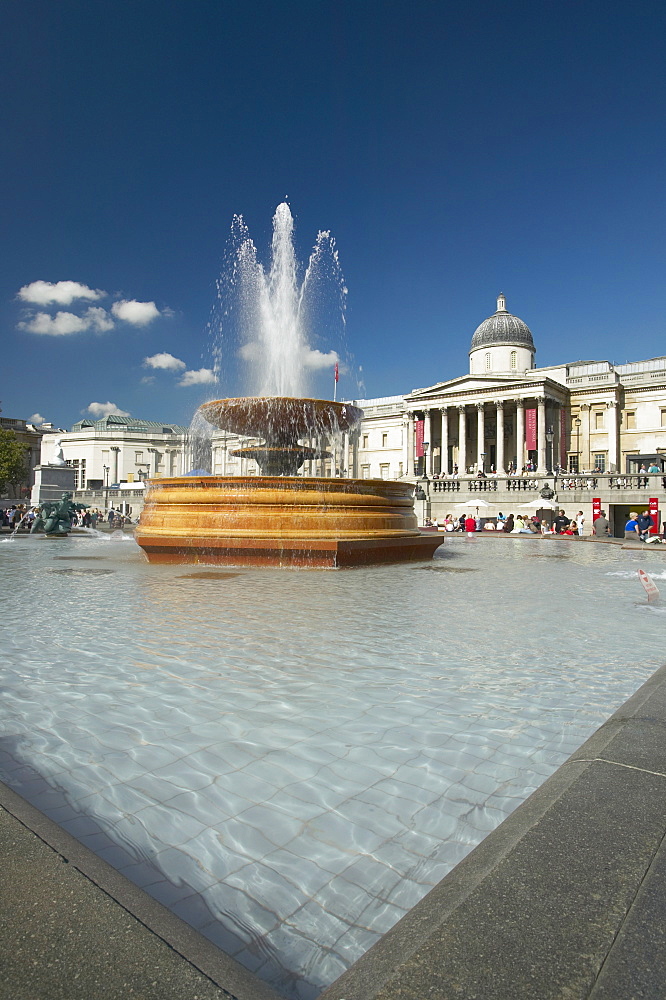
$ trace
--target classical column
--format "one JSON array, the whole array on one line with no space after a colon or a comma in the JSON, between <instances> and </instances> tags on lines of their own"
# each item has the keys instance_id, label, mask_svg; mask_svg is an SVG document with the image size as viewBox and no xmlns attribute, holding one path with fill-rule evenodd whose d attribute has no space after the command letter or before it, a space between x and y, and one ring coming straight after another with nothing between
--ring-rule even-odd
<instances>
[{"instance_id":1,"label":"classical column","mask_svg":"<svg viewBox=\"0 0 666 1000\"><path fill-rule=\"evenodd\" d=\"M578 471L589 470L590 464L590 403L582 403L580 408L582 417L582 442L580 459L581 465Z\"/></svg>"},{"instance_id":2,"label":"classical column","mask_svg":"<svg viewBox=\"0 0 666 1000\"><path fill-rule=\"evenodd\" d=\"M504 400L495 400L496 412L496 472L501 475L505 473L504 462Z\"/></svg>"},{"instance_id":3,"label":"classical column","mask_svg":"<svg viewBox=\"0 0 666 1000\"><path fill-rule=\"evenodd\" d=\"M537 397L537 442L538 450L537 471L545 474L547 461L546 454L546 401L545 397Z\"/></svg>"},{"instance_id":4,"label":"classical column","mask_svg":"<svg viewBox=\"0 0 666 1000\"><path fill-rule=\"evenodd\" d=\"M607 403L608 433L608 472L617 472L619 467L618 464L618 415L617 402L613 400Z\"/></svg>"},{"instance_id":5,"label":"classical column","mask_svg":"<svg viewBox=\"0 0 666 1000\"><path fill-rule=\"evenodd\" d=\"M457 407L459 416L458 445L458 466L459 474L463 475L467 472L466 463L466 409L464 404Z\"/></svg>"},{"instance_id":6,"label":"classical column","mask_svg":"<svg viewBox=\"0 0 666 1000\"><path fill-rule=\"evenodd\" d=\"M402 452L403 458L402 462L403 470L403 475L409 475L409 424L410 420L408 416L403 415L402 422Z\"/></svg>"},{"instance_id":7,"label":"classical column","mask_svg":"<svg viewBox=\"0 0 666 1000\"><path fill-rule=\"evenodd\" d=\"M350 441L350 436L349 431L345 431L342 436L342 459L340 471L340 476L348 478L349 476L349 463Z\"/></svg>"},{"instance_id":8,"label":"classical column","mask_svg":"<svg viewBox=\"0 0 666 1000\"><path fill-rule=\"evenodd\" d=\"M113 452L113 474L112 483L119 483L119 456L120 448L117 446L111 446L110 450Z\"/></svg>"},{"instance_id":9,"label":"classical column","mask_svg":"<svg viewBox=\"0 0 666 1000\"><path fill-rule=\"evenodd\" d=\"M448 459L448 409L445 407L441 407L441 452L440 473L446 476L449 472Z\"/></svg>"},{"instance_id":10,"label":"classical column","mask_svg":"<svg viewBox=\"0 0 666 1000\"><path fill-rule=\"evenodd\" d=\"M485 459L481 456L485 453L485 416L484 403L480 402L476 404L477 414L477 471L483 469Z\"/></svg>"},{"instance_id":11,"label":"classical column","mask_svg":"<svg viewBox=\"0 0 666 1000\"><path fill-rule=\"evenodd\" d=\"M407 426L407 458L406 473L408 477L415 477L414 454L415 450L414 435L414 416L413 412L408 413Z\"/></svg>"},{"instance_id":12,"label":"classical column","mask_svg":"<svg viewBox=\"0 0 666 1000\"><path fill-rule=\"evenodd\" d=\"M516 460L517 472L520 473L525 463L525 416L524 399L520 398L516 400Z\"/></svg>"},{"instance_id":13,"label":"classical column","mask_svg":"<svg viewBox=\"0 0 666 1000\"><path fill-rule=\"evenodd\" d=\"M424 453L424 472L429 475L432 475L432 458L434 449L433 444L431 430L431 411L427 408L424 412L424 440L429 446Z\"/></svg>"}]
</instances>

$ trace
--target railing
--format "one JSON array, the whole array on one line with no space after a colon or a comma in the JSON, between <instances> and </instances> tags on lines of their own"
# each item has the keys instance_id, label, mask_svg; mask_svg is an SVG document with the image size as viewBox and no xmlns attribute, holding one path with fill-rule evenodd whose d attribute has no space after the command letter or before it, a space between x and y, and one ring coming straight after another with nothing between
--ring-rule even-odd
<instances>
[{"instance_id":1,"label":"railing","mask_svg":"<svg viewBox=\"0 0 666 1000\"><path fill-rule=\"evenodd\" d=\"M433 493L458 493L462 492L477 493L495 493L499 491L538 491L548 484L555 492L600 490L643 491L655 493L666 490L666 477L663 473L633 474L611 474L585 473L557 474L539 473L529 477L505 476L490 476L484 479L461 477L422 480L418 480L419 485Z\"/></svg>"}]
</instances>

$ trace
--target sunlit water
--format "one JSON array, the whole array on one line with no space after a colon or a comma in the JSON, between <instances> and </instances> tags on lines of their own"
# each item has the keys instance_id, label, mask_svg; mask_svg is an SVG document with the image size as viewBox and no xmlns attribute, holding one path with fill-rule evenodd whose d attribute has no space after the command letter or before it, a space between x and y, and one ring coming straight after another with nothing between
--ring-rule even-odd
<instances>
[{"instance_id":1,"label":"sunlit water","mask_svg":"<svg viewBox=\"0 0 666 1000\"><path fill-rule=\"evenodd\" d=\"M300 572L149 566L132 541L90 536L56 540L20 537L0 543L3 589L2 775L7 782L81 840L253 971L291 998L312 998L364 952L537 786L663 662L664 606L648 606L636 572L642 566L666 589L666 561L657 553L570 541L448 538L433 563L337 572Z\"/></svg>"}]
</instances>

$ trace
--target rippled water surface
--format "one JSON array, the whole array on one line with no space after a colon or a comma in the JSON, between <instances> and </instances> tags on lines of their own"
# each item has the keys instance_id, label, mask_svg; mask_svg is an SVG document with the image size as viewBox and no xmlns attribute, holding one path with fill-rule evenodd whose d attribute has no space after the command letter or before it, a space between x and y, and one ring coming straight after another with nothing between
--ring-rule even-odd
<instances>
[{"instance_id":1,"label":"rippled water surface","mask_svg":"<svg viewBox=\"0 0 666 1000\"><path fill-rule=\"evenodd\" d=\"M288 997L311 1000L382 935L600 725L662 662L664 606L648 606L636 570L643 567L666 589L666 559L659 554L573 540L448 538L432 563L337 572L302 572L149 566L132 540L72 536L65 540L18 538L0 543L3 602L3 697L0 711L1 773L8 783L112 864Z\"/></svg>"}]
</instances>

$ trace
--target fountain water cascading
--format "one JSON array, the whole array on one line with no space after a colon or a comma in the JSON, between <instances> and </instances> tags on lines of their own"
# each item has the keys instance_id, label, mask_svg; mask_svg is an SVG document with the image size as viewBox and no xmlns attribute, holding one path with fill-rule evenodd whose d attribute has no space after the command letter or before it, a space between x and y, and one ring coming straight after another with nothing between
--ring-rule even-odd
<instances>
[{"instance_id":1,"label":"fountain water cascading","mask_svg":"<svg viewBox=\"0 0 666 1000\"><path fill-rule=\"evenodd\" d=\"M236 435L263 439L263 443L236 448L231 454L256 460L262 476L190 476L152 481L136 536L150 561L268 565L333 566L430 558L441 539L420 535L413 509L413 487L410 483L332 478L307 478L296 475L305 460L331 457L320 442L349 431L361 421L364 412L348 403L306 397L308 372L337 364L337 353L312 350L305 333L314 294L326 275L327 262L344 297L336 247L328 232L320 232L300 287L293 243L293 219L288 204L278 206L273 220L272 265L266 274L241 218L233 220L238 239L231 284L236 293L244 342L239 355L252 366L260 395L209 401L197 413L213 426ZM303 438L320 441L318 448L299 442Z\"/></svg>"}]
</instances>

